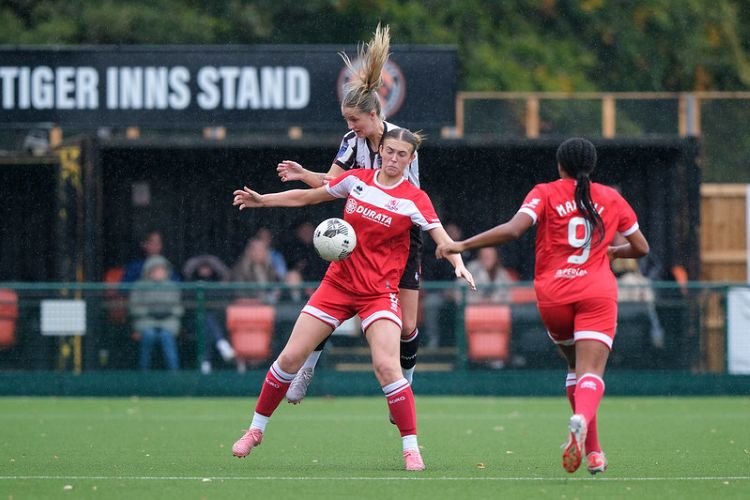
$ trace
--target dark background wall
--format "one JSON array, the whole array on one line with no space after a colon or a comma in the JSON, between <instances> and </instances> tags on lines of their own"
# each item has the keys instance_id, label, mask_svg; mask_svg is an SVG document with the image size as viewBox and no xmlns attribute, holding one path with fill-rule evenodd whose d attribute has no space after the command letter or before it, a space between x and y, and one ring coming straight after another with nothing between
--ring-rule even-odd
<instances>
[{"instance_id":1,"label":"dark background wall","mask_svg":"<svg viewBox=\"0 0 750 500\"><path fill-rule=\"evenodd\" d=\"M295 209L238 210L231 205L232 191L246 184L264 193L304 186L300 183L281 183L274 168L281 159L294 159L314 170L327 170L338 144L338 137L313 140L248 143L183 143L168 140L148 143L135 141L85 142L83 162L88 173L83 182L83 231L60 231L56 226L72 224L61 220L52 198L61 174L56 166L1 166L0 175L2 249L1 280L46 281L76 279L55 266L65 248L83 248L84 276L87 281L99 281L106 268L122 265L137 255L139 235L147 228L159 228L165 236L165 255L179 266L192 255L210 251L230 264L238 257L246 241L260 226L267 226L276 234L278 247L283 247L284 239L293 235L293 227L301 220L317 221L340 214L344 203L339 201L317 206ZM468 236L509 219L533 184L557 178L554 153L560 141L475 142L428 140L419 154L423 187L430 195L444 223L457 222ZM678 263L687 267L691 276L697 276L699 253L697 242L700 171L696 165L697 143L687 140L606 141L597 143L600 161L594 180L619 186L638 214L640 223L652 246L652 261L665 270ZM506 265L516 268L524 279L532 278L534 231L502 249ZM145 182L150 188L150 205L133 206L132 184ZM78 234L79 244L61 244L58 238Z\"/></svg>"}]
</instances>

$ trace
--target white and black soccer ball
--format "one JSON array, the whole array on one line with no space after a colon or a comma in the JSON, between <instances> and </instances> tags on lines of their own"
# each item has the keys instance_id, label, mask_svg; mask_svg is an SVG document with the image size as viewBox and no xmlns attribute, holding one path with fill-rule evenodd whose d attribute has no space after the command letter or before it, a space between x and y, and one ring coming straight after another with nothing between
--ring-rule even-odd
<instances>
[{"instance_id":1,"label":"white and black soccer ball","mask_svg":"<svg viewBox=\"0 0 750 500\"><path fill-rule=\"evenodd\" d=\"M315 230L313 239L313 243L316 250L320 257L327 261L339 261L348 257L356 247L357 241L356 235L352 226L344 220L339 218L329 218L320 223Z\"/></svg>"}]
</instances>

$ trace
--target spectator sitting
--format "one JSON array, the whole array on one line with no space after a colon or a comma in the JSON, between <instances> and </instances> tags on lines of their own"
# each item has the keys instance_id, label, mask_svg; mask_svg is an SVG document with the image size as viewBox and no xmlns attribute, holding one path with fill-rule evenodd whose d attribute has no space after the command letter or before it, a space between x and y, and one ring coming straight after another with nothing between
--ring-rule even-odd
<instances>
[{"instance_id":1,"label":"spectator sitting","mask_svg":"<svg viewBox=\"0 0 750 500\"><path fill-rule=\"evenodd\" d=\"M232 268L232 279L236 282L254 283L260 285L266 285L281 282L272 264L268 246L266 242L257 238L250 238L242 254ZM279 289L267 290L261 290L255 288L248 290L241 290L241 296L247 298L254 298L266 303L275 303L279 295Z\"/></svg>"},{"instance_id":2,"label":"spectator sitting","mask_svg":"<svg viewBox=\"0 0 750 500\"><path fill-rule=\"evenodd\" d=\"M637 260L633 259L616 259L612 264L612 269L617 279L618 287L618 302L635 302L642 303L646 305L651 328L650 334L652 343L654 347L660 348L664 347L665 337L664 332L658 317L655 306L655 295L651 285L651 280L642 274Z\"/></svg>"},{"instance_id":3,"label":"spectator sitting","mask_svg":"<svg viewBox=\"0 0 750 500\"><path fill-rule=\"evenodd\" d=\"M255 237L263 241L265 241L268 247L271 258L271 263L278 277L283 280L286 276L287 272L287 264L283 254L273 247L273 235L269 228L262 227L256 232Z\"/></svg>"},{"instance_id":4,"label":"spectator sitting","mask_svg":"<svg viewBox=\"0 0 750 500\"><path fill-rule=\"evenodd\" d=\"M310 221L304 221L296 226L294 240L285 246L287 261L290 269L294 269L300 272L304 281L311 282L317 282L321 280L328 267L328 263L319 257L316 252L313 243L313 239L315 227Z\"/></svg>"},{"instance_id":5,"label":"spectator sitting","mask_svg":"<svg viewBox=\"0 0 750 500\"><path fill-rule=\"evenodd\" d=\"M479 250L476 259L467 263L466 267L474 277L477 285L477 293L468 295L467 300L471 303L481 302L502 303L506 303L510 302L510 291L508 286L516 281L508 270L503 267L499 252L496 247L484 247Z\"/></svg>"},{"instance_id":6,"label":"spectator sitting","mask_svg":"<svg viewBox=\"0 0 750 500\"><path fill-rule=\"evenodd\" d=\"M420 332L424 334L425 343L427 348L434 348L439 346L441 341L443 325L442 318L443 312L455 307L456 297L455 289L452 287L439 289L423 289L421 299L423 311ZM445 261L439 261L435 256L435 245L431 238L426 238L422 262L423 278L425 282L452 282L456 278L455 273L451 265ZM463 239L463 230L455 223L449 221L444 227L449 236L455 241ZM468 263L468 251L461 257Z\"/></svg>"},{"instance_id":7,"label":"spectator sitting","mask_svg":"<svg viewBox=\"0 0 750 500\"><path fill-rule=\"evenodd\" d=\"M203 313L203 325L206 341L201 364L201 371L205 374L211 373L211 362L212 355L215 348L225 362L231 362L235 357L235 352L226 337L225 333L216 311L207 306ZM183 277L189 281L218 282L228 282L231 278L231 270L215 255L203 254L189 259L183 267Z\"/></svg>"},{"instance_id":8,"label":"spectator sitting","mask_svg":"<svg viewBox=\"0 0 750 500\"><path fill-rule=\"evenodd\" d=\"M147 258L157 255L162 255L163 249L163 240L161 232L157 230L148 230L143 236L139 243L140 249L142 256L131 261L126 265L122 280L123 283L131 283L141 279L144 265ZM179 281L179 277L173 269L170 276L173 281Z\"/></svg>"},{"instance_id":9,"label":"spectator sitting","mask_svg":"<svg viewBox=\"0 0 750 500\"><path fill-rule=\"evenodd\" d=\"M146 259L143 268L143 275L135 284L130 293L129 306L135 332L140 339L139 369L144 370L150 369L153 348L156 343L160 343L166 366L170 370L176 371L179 366L176 338L180 330L180 321L184 311L182 306L180 290L170 278L172 266L163 256L155 255Z\"/></svg>"}]
</instances>

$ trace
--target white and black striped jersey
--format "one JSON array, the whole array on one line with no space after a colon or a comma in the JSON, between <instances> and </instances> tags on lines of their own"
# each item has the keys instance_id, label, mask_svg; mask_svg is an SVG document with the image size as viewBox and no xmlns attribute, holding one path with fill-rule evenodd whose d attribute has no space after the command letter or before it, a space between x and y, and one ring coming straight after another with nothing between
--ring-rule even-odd
<instances>
[{"instance_id":1,"label":"white and black striped jersey","mask_svg":"<svg viewBox=\"0 0 750 500\"><path fill-rule=\"evenodd\" d=\"M359 138L354 131L349 131L343 138L338 152L333 162L345 170L349 170L357 168L376 169L381 167L382 161L377 150L373 151L370 147L369 143L366 138ZM415 157L405 172L405 176L415 187L420 187L419 174L418 154ZM389 130L402 128L388 122L384 122L384 133Z\"/></svg>"}]
</instances>

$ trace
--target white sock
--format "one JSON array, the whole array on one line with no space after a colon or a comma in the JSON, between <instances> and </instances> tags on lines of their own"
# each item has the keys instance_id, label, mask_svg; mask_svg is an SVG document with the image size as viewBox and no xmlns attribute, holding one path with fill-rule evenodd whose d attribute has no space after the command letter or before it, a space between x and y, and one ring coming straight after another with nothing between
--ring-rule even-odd
<instances>
[{"instance_id":1,"label":"white sock","mask_svg":"<svg viewBox=\"0 0 750 500\"><path fill-rule=\"evenodd\" d=\"M270 418L259 414L255 412L252 421L250 428L257 428L264 432L267 424Z\"/></svg>"},{"instance_id":2,"label":"white sock","mask_svg":"<svg viewBox=\"0 0 750 500\"><path fill-rule=\"evenodd\" d=\"M320 351L313 351L307 358L301 368L310 368L314 369L318 361L321 354L322 354L322 350Z\"/></svg>"},{"instance_id":3,"label":"white sock","mask_svg":"<svg viewBox=\"0 0 750 500\"><path fill-rule=\"evenodd\" d=\"M411 368L407 369L402 368L402 373L404 377L409 383L410 385L412 384L413 376L415 370L415 366Z\"/></svg>"},{"instance_id":4,"label":"white sock","mask_svg":"<svg viewBox=\"0 0 750 500\"><path fill-rule=\"evenodd\" d=\"M402 437L402 447L403 451L410 450L419 450L417 439L417 435L408 435Z\"/></svg>"}]
</instances>

